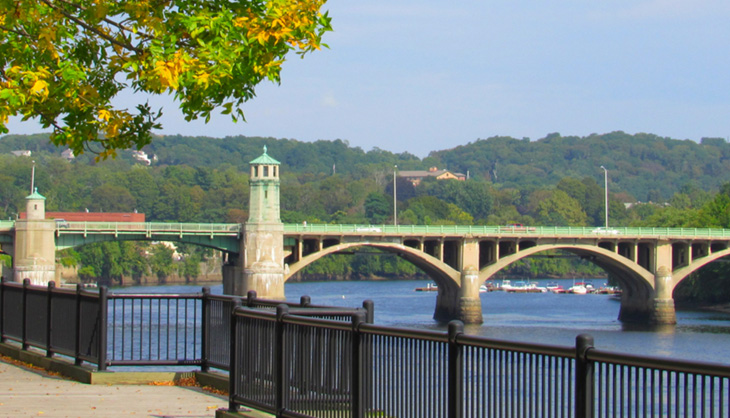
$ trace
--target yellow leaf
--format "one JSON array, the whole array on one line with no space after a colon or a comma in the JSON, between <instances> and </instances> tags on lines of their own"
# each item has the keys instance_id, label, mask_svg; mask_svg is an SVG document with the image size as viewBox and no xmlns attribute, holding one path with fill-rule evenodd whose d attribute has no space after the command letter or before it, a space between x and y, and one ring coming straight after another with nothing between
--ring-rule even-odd
<instances>
[{"instance_id":1,"label":"yellow leaf","mask_svg":"<svg viewBox=\"0 0 730 418\"><path fill-rule=\"evenodd\" d=\"M100 109L98 113L98 118L103 121L107 121L110 119L112 115L111 114L108 110L104 109Z\"/></svg>"},{"instance_id":2,"label":"yellow leaf","mask_svg":"<svg viewBox=\"0 0 730 418\"><path fill-rule=\"evenodd\" d=\"M31 89L31 93L40 96L47 97L48 95L48 83L43 80L39 79L35 81L35 82Z\"/></svg>"}]
</instances>

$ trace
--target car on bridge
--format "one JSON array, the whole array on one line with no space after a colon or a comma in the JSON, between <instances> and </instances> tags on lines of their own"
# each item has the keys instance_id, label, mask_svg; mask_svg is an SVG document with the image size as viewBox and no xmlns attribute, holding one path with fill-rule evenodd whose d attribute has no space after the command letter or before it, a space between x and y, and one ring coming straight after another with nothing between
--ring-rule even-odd
<instances>
[{"instance_id":1,"label":"car on bridge","mask_svg":"<svg viewBox=\"0 0 730 418\"><path fill-rule=\"evenodd\" d=\"M504 226L500 227L500 231L509 232L532 232L536 231L536 227L529 227L524 225L520 223L514 223Z\"/></svg>"},{"instance_id":2,"label":"car on bridge","mask_svg":"<svg viewBox=\"0 0 730 418\"><path fill-rule=\"evenodd\" d=\"M616 229L603 227L599 227L592 230L593 235L594 234L611 235L617 235L621 232L620 231Z\"/></svg>"},{"instance_id":3,"label":"car on bridge","mask_svg":"<svg viewBox=\"0 0 730 418\"><path fill-rule=\"evenodd\" d=\"M55 219L56 224L56 228L69 228L69 222L64 219L57 219L59 218Z\"/></svg>"}]
</instances>

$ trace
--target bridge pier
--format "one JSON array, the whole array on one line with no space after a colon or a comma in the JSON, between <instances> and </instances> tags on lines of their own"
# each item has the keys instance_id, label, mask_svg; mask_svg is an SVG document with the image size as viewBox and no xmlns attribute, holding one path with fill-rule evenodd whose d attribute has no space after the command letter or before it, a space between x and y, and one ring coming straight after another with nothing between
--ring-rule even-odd
<instances>
[{"instance_id":1,"label":"bridge pier","mask_svg":"<svg viewBox=\"0 0 730 418\"><path fill-rule=\"evenodd\" d=\"M672 274L665 266L660 267L655 275L655 289L634 286L630 285L631 282L625 282L624 286L626 287L622 295L620 312L618 318L621 322L642 324L649 325L672 325L676 324L676 314L674 302L672 295Z\"/></svg>"},{"instance_id":2,"label":"bridge pier","mask_svg":"<svg viewBox=\"0 0 730 418\"><path fill-rule=\"evenodd\" d=\"M479 288L480 284L478 271L473 268L468 268L462 272L461 281L461 286L439 285L436 307L434 315L434 319L440 322L447 322L456 319L460 320L466 324L479 324L483 323L483 318L481 302L479 295Z\"/></svg>"}]
</instances>

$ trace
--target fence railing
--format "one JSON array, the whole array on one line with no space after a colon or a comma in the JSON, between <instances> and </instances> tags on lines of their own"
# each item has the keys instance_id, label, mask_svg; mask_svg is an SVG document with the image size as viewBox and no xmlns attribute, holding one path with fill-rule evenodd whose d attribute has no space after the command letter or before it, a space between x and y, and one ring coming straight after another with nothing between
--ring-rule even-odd
<instances>
[{"instance_id":1,"label":"fence railing","mask_svg":"<svg viewBox=\"0 0 730 418\"><path fill-rule=\"evenodd\" d=\"M108 294L105 287L93 292L80 287L72 290L3 281L0 285L0 340L45 350L49 357L58 354L73 358L76 364L93 363L102 371L109 365L198 365L203 369L216 368L229 371L229 409L247 406L285 417L358 417L371 416L408 417L614 417L677 416L726 417L730 411L730 366L612 353L596 349L590 336L578 336L574 348L494 340L463 334L463 323L450 322L448 333L378 326L372 323L372 302L364 302L364 309L332 308L312 305L306 296L298 304L259 299L252 292L245 299L211 294L206 287L201 293L188 295L150 295Z\"/></svg>"},{"instance_id":2,"label":"fence railing","mask_svg":"<svg viewBox=\"0 0 730 418\"><path fill-rule=\"evenodd\" d=\"M48 286L33 286L28 279L23 284L4 280L0 284L0 341L17 341L25 349L32 347L46 351L48 357L59 354L73 358L76 364L84 362L96 364L99 370L104 370L109 366L160 366L195 365L204 370L211 368L228 370L230 357L230 319L234 308L242 304L251 308L272 310L283 302L258 298L255 291L249 292L246 298L227 295L213 295L207 287L194 294L137 294L109 293L105 287L91 291L79 285L75 290L56 288L52 281ZM338 319L344 318L353 312L363 311L371 323L373 316L373 302L366 302L363 308L335 308L313 305L309 296L303 296L298 303L290 302L285 305L298 309L301 315Z\"/></svg>"},{"instance_id":3,"label":"fence railing","mask_svg":"<svg viewBox=\"0 0 730 418\"><path fill-rule=\"evenodd\" d=\"M102 287L99 291L88 291L79 286L75 290L55 288L55 282L50 282L48 287L31 286L27 278L22 284L3 280L0 286L0 341L4 342L8 340L19 342L24 350L33 347L45 350L49 357L58 354L72 357L77 365L85 361L98 365L99 370L105 370L107 363L106 358L107 350L106 317L107 289Z\"/></svg>"},{"instance_id":4,"label":"fence railing","mask_svg":"<svg viewBox=\"0 0 730 418\"><path fill-rule=\"evenodd\" d=\"M448 333L387 327L365 323L360 313L353 314L349 322L307 318L283 305L274 313L244 308L235 309L231 325L230 411L246 406L284 417L362 417L367 416L412 417L613 417L681 416L726 417L730 406L730 366L615 354L594 349L591 336L578 335L574 348L493 340L463 334L463 324L457 321L450 323Z\"/></svg>"}]
</instances>

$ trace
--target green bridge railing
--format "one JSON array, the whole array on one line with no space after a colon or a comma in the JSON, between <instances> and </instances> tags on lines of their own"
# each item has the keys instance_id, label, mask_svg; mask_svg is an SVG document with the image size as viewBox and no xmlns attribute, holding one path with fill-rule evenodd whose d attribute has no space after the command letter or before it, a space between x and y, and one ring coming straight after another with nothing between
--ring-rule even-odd
<instances>
[{"instance_id":1,"label":"green bridge railing","mask_svg":"<svg viewBox=\"0 0 730 418\"><path fill-rule=\"evenodd\" d=\"M578 227L556 226L498 226L476 225L397 225L335 224L284 224L284 232L291 234L321 233L325 234L372 235L440 235L461 236L470 234L488 236L501 235L595 237L648 237L701 238L730 238L730 229L708 228L627 227ZM57 220L56 226L59 234L66 233L75 233L81 231L91 233L144 233L149 234L162 233L233 235L242 232L242 225L231 223L182 223L148 222L141 223L127 222L76 222ZM0 221L0 229L13 229L15 221Z\"/></svg>"},{"instance_id":2,"label":"green bridge railing","mask_svg":"<svg viewBox=\"0 0 730 418\"><path fill-rule=\"evenodd\" d=\"M372 235L403 235L416 234L451 235L456 236L469 234L478 235L501 235L510 234L530 236L578 236L601 237L619 237L624 236L637 237L687 237L730 238L730 229L692 228L634 227L618 227L614 228L592 227L532 226L491 226L469 225L351 225L328 224L284 224L284 233L338 233Z\"/></svg>"}]
</instances>

